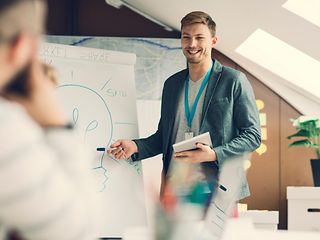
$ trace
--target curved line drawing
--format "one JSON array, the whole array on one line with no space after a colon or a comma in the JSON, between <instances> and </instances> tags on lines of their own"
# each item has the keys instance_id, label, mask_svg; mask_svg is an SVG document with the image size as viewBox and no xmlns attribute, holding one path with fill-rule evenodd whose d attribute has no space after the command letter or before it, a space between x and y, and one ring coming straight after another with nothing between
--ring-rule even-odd
<instances>
[{"instance_id":1,"label":"curved line drawing","mask_svg":"<svg viewBox=\"0 0 320 240\"><path fill-rule=\"evenodd\" d=\"M76 46L86 42L95 38L91 37L84 37L86 38L81 38L80 40L72 42L70 45L72 46Z\"/></svg>"},{"instance_id":2,"label":"curved line drawing","mask_svg":"<svg viewBox=\"0 0 320 240\"><path fill-rule=\"evenodd\" d=\"M74 108L73 110L73 114L72 114L74 125L76 126L79 116L79 112L78 108Z\"/></svg>"},{"instance_id":3,"label":"curved line drawing","mask_svg":"<svg viewBox=\"0 0 320 240\"><path fill-rule=\"evenodd\" d=\"M91 121L88 125L85 130L84 139L85 141L87 137L87 134L88 132L93 130L97 128L99 124L97 120L92 120L94 121Z\"/></svg>"},{"instance_id":4,"label":"curved line drawing","mask_svg":"<svg viewBox=\"0 0 320 240\"><path fill-rule=\"evenodd\" d=\"M93 168L91 169L94 170L101 169L103 170L103 174L105 178L103 182L102 183L103 186L102 187L100 191L101 192L102 192L106 189L106 185L108 178L107 174L107 170L103 165L103 160L105 153L105 151L104 151L100 159L100 166Z\"/></svg>"},{"instance_id":5,"label":"curved line drawing","mask_svg":"<svg viewBox=\"0 0 320 240\"><path fill-rule=\"evenodd\" d=\"M121 164L120 161L111 156L108 157L110 158L115 162L118 164Z\"/></svg>"},{"instance_id":6,"label":"curved line drawing","mask_svg":"<svg viewBox=\"0 0 320 240\"><path fill-rule=\"evenodd\" d=\"M110 143L112 139L113 133L113 125L112 116L110 111L105 101L101 95L97 92L90 88L82 85L74 84L65 84L57 87L57 88L68 87L79 87L83 89L85 89L95 94L103 103L109 115L108 120L110 119L110 137L111 138L107 139L107 143L106 146L110 145ZM106 185L108 178L107 174L107 170L104 166L103 164L103 160L105 155L105 151L104 151L100 159L100 163L98 167L93 168L92 170L102 169L103 170L104 180L102 183L102 187L100 191L101 192L102 192L106 189ZM85 130L85 140L87 136L88 132L93 130L97 128L99 124L97 120L92 120L88 125ZM73 120L76 124L79 118L79 112L78 108L74 108L73 113Z\"/></svg>"},{"instance_id":7,"label":"curved line drawing","mask_svg":"<svg viewBox=\"0 0 320 240\"><path fill-rule=\"evenodd\" d=\"M90 122L86 128L86 132L92 131L93 130L97 128L99 124L97 120L94 120Z\"/></svg>"},{"instance_id":8,"label":"curved line drawing","mask_svg":"<svg viewBox=\"0 0 320 240\"><path fill-rule=\"evenodd\" d=\"M137 162L132 161L131 157L127 159L126 160L127 164L128 164L134 167L134 168L139 175L141 174L141 165Z\"/></svg>"},{"instance_id":9,"label":"curved line drawing","mask_svg":"<svg viewBox=\"0 0 320 240\"><path fill-rule=\"evenodd\" d=\"M69 87L79 87L90 91L98 96L103 103L106 108L108 113L110 117L111 124L111 128L110 139L108 139L108 141L106 145L107 146L109 146L112 138L113 132L113 124L112 119L111 115L112 116L108 107L105 101L101 95L99 93L92 89L88 87L82 85L76 84L64 84L59 86L56 88Z\"/></svg>"}]
</instances>

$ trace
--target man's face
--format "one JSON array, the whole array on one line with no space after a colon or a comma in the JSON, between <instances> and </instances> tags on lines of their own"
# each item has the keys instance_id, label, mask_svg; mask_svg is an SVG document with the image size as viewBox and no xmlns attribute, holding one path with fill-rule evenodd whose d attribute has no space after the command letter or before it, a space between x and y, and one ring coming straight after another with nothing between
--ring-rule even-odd
<instances>
[{"instance_id":1,"label":"man's face","mask_svg":"<svg viewBox=\"0 0 320 240\"><path fill-rule=\"evenodd\" d=\"M195 24L184 26L181 33L181 44L183 52L187 59L188 63L193 64L198 64L206 61L210 59L211 61L211 52L217 41L217 37L212 37L211 33L208 27L204 24L199 23L195 23Z\"/></svg>"}]
</instances>

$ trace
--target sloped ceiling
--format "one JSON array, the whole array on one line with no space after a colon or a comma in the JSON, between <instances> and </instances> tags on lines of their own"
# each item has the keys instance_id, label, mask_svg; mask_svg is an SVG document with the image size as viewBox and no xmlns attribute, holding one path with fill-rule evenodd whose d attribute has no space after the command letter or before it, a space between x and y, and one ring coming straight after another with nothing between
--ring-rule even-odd
<instances>
[{"instance_id":1,"label":"sloped ceiling","mask_svg":"<svg viewBox=\"0 0 320 240\"><path fill-rule=\"evenodd\" d=\"M266 1L250 0L243 0L239 1L231 0L155 0L107 0L107 2L121 3L128 5L168 26L173 29L180 30L180 20L187 13L191 11L200 10L209 13L217 24L217 35L220 39L217 49L240 65L258 78L291 104L302 113L306 115L320 115L320 69L316 69L320 62L320 27L316 24L320 22L320 14L316 15L316 12L320 13L318 0L299 1L308 9L313 11L313 17L302 16L284 7L300 0L289 0L292 2L287 2L287 0L270 0ZM268 65L261 64L265 61L262 54L262 61L250 58L246 55L237 50L240 46L244 44L248 38L253 37L257 31L265 33L273 38L278 42L285 43L286 49L299 51L300 56L305 56L307 60L311 60L312 64L306 61L301 63L298 61L300 57L295 58L297 61L291 65L285 66L286 61L278 62L285 57L278 49L273 48L273 45L266 41L257 46L272 56L277 58ZM257 52L257 57L263 53Z\"/></svg>"}]
</instances>

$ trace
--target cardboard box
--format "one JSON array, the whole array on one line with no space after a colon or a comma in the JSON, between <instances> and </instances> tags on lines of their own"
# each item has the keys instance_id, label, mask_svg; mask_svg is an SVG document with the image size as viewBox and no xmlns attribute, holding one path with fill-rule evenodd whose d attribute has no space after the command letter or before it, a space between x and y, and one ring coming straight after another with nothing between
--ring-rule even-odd
<instances>
[{"instance_id":1,"label":"cardboard box","mask_svg":"<svg viewBox=\"0 0 320 240\"><path fill-rule=\"evenodd\" d=\"M246 218L251 218L253 222L255 228L260 229L266 229L273 230L277 230L279 221L279 212L277 211L257 210L249 210L247 211L239 212L239 217L241 218L248 217Z\"/></svg>"},{"instance_id":2,"label":"cardboard box","mask_svg":"<svg viewBox=\"0 0 320 240\"><path fill-rule=\"evenodd\" d=\"M320 187L287 187L288 211L288 230L294 230L315 231L320 231Z\"/></svg>"}]
</instances>

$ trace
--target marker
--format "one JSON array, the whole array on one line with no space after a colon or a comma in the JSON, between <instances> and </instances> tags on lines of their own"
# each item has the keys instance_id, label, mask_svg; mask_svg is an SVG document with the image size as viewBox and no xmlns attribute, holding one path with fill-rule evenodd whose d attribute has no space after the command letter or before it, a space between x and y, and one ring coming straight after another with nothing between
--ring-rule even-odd
<instances>
[{"instance_id":1,"label":"marker","mask_svg":"<svg viewBox=\"0 0 320 240\"><path fill-rule=\"evenodd\" d=\"M105 148L96 148L97 151L104 151L107 149ZM119 147L121 148L115 147L117 148L111 148L108 150L113 150L117 149L124 150L124 148Z\"/></svg>"},{"instance_id":2,"label":"marker","mask_svg":"<svg viewBox=\"0 0 320 240\"><path fill-rule=\"evenodd\" d=\"M219 188L224 191L228 191L227 190L223 185L219 184Z\"/></svg>"},{"instance_id":3,"label":"marker","mask_svg":"<svg viewBox=\"0 0 320 240\"><path fill-rule=\"evenodd\" d=\"M210 188L211 190L215 188L215 187L219 188L223 191L226 192L227 190L227 188L221 184L216 180L212 180L215 181L211 184L213 184Z\"/></svg>"}]
</instances>

